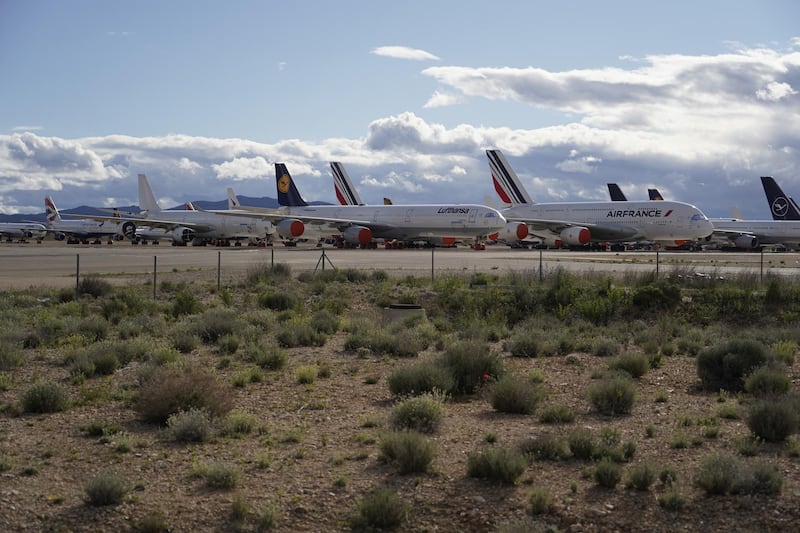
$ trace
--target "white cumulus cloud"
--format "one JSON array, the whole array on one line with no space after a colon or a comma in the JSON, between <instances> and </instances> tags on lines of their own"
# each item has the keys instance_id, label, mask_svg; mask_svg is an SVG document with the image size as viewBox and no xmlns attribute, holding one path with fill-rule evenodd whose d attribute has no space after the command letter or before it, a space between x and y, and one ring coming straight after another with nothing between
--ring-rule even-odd
<instances>
[{"instance_id":1,"label":"white cumulus cloud","mask_svg":"<svg viewBox=\"0 0 800 533\"><path fill-rule=\"evenodd\" d=\"M435 55L423 50L402 46L380 46L371 51L372 54L381 56L394 58L421 61L433 61L441 59Z\"/></svg>"}]
</instances>

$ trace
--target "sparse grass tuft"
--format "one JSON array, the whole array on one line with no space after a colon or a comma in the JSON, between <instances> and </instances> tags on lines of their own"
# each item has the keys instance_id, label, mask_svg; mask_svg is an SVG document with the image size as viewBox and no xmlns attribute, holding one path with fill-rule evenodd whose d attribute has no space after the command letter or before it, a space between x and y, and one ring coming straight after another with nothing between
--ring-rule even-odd
<instances>
[{"instance_id":1,"label":"sparse grass tuft","mask_svg":"<svg viewBox=\"0 0 800 533\"><path fill-rule=\"evenodd\" d=\"M372 491L363 497L356 507L357 515L352 519L351 526L354 531L374 531L391 530L400 527L405 520L408 512L407 506L395 492L388 488L380 488Z\"/></svg>"},{"instance_id":2,"label":"sparse grass tuft","mask_svg":"<svg viewBox=\"0 0 800 533\"><path fill-rule=\"evenodd\" d=\"M467 459L467 475L470 477L486 479L506 484L514 484L519 477L524 471L527 465L527 461L524 455L516 449L495 447L490 447L481 451L471 452Z\"/></svg>"},{"instance_id":3,"label":"sparse grass tuft","mask_svg":"<svg viewBox=\"0 0 800 533\"><path fill-rule=\"evenodd\" d=\"M444 404L446 396L439 392L435 391L404 399L400 401L394 406L391 417L392 427L396 429L409 429L418 431L422 433L434 433L438 428L444 413Z\"/></svg>"},{"instance_id":4,"label":"sparse grass tuft","mask_svg":"<svg viewBox=\"0 0 800 533\"><path fill-rule=\"evenodd\" d=\"M394 431L383 435L380 442L381 455L384 460L395 467L400 474L417 473L423 473L427 471L435 454L434 444L417 431Z\"/></svg>"},{"instance_id":5,"label":"sparse grass tuft","mask_svg":"<svg viewBox=\"0 0 800 533\"><path fill-rule=\"evenodd\" d=\"M126 480L122 477L110 471L104 471L89 480L85 488L88 504L94 506L101 506L114 505L120 503L129 490L129 486Z\"/></svg>"},{"instance_id":6,"label":"sparse grass tuft","mask_svg":"<svg viewBox=\"0 0 800 533\"><path fill-rule=\"evenodd\" d=\"M193 365L183 365L173 366L170 365L156 368L148 380L143 383L134 407L145 421L163 423L173 414L194 408L206 410L211 417L222 417L232 408L232 399L228 388L224 386L209 372Z\"/></svg>"},{"instance_id":7,"label":"sparse grass tuft","mask_svg":"<svg viewBox=\"0 0 800 533\"><path fill-rule=\"evenodd\" d=\"M22 407L25 412L36 413L52 413L66 410L69 404L69 398L64 388L56 382L40 382L34 384L27 389L24 393L21 400Z\"/></svg>"},{"instance_id":8,"label":"sparse grass tuft","mask_svg":"<svg viewBox=\"0 0 800 533\"><path fill-rule=\"evenodd\" d=\"M488 393L490 403L495 410L506 413L519 414L531 414L546 396L546 390L542 384L532 382L528 379L506 374L490 387Z\"/></svg>"},{"instance_id":9,"label":"sparse grass tuft","mask_svg":"<svg viewBox=\"0 0 800 533\"><path fill-rule=\"evenodd\" d=\"M168 431L172 439L178 442L202 442L207 440L211 435L213 431L213 423L207 411L201 408L190 408L189 410L183 411L170 415L167 421Z\"/></svg>"},{"instance_id":10,"label":"sparse grass tuft","mask_svg":"<svg viewBox=\"0 0 800 533\"><path fill-rule=\"evenodd\" d=\"M617 416L631 413L635 399L636 388L631 378L624 374L612 374L606 376L591 384L588 389L589 398L594 408L601 414L608 416Z\"/></svg>"}]
</instances>

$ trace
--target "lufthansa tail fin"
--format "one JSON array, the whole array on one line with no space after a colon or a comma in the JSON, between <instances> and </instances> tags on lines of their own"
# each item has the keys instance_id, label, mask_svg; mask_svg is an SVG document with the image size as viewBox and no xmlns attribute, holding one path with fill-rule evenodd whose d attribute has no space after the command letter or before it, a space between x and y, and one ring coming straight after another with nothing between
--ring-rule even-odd
<instances>
[{"instance_id":1,"label":"lufthansa tail fin","mask_svg":"<svg viewBox=\"0 0 800 533\"><path fill-rule=\"evenodd\" d=\"M534 203L528 193L500 150L486 150L494 187L501 200L506 204L516 205L523 204L532 204Z\"/></svg>"},{"instance_id":2,"label":"lufthansa tail fin","mask_svg":"<svg viewBox=\"0 0 800 533\"><path fill-rule=\"evenodd\" d=\"M364 205L357 191L353 185L346 170L341 162L330 162L330 166L333 178L335 193L338 200L341 205Z\"/></svg>"},{"instance_id":3,"label":"lufthansa tail fin","mask_svg":"<svg viewBox=\"0 0 800 533\"><path fill-rule=\"evenodd\" d=\"M608 183L607 185L611 201L627 201L625 194L621 190L617 183Z\"/></svg>"},{"instance_id":4,"label":"lufthansa tail fin","mask_svg":"<svg viewBox=\"0 0 800 533\"><path fill-rule=\"evenodd\" d=\"M51 196L47 196L45 199L46 217L47 224L52 224L53 222L60 221L61 217L59 212Z\"/></svg>"},{"instance_id":5,"label":"lufthansa tail fin","mask_svg":"<svg viewBox=\"0 0 800 533\"><path fill-rule=\"evenodd\" d=\"M149 213L159 212L161 209L156 200L147 178L144 174L138 174L139 190L139 199L140 209Z\"/></svg>"},{"instance_id":6,"label":"lufthansa tail fin","mask_svg":"<svg viewBox=\"0 0 800 533\"><path fill-rule=\"evenodd\" d=\"M664 199L663 197L658 190L659 189L652 188L654 189L648 189L648 195L650 200L655 201L663 201Z\"/></svg>"},{"instance_id":7,"label":"lufthansa tail fin","mask_svg":"<svg viewBox=\"0 0 800 533\"><path fill-rule=\"evenodd\" d=\"M800 220L800 210L794 200L786 195L776 181L770 176L761 177L762 185L764 189L773 219L776 220Z\"/></svg>"},{"instance_id":8,"label":"lufthansa tail fin","mask_svg":"<svg viewBox=\"0 0 800 533\"><path fill-rule=\"evenodd\" d=\"M309 205L303 199L295 185L284 163L275 163L276 181L277 193L279 205L289 207L300 207Z\"/></svg>"}]
</instances>

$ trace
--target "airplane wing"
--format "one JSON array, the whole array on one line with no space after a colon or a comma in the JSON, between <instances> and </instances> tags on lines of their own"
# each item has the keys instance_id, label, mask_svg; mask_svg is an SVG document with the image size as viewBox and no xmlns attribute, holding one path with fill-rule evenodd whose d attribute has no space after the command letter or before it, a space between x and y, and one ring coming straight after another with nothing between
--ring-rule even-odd
<instances>
[{"instance_id":1,"label":"airplane wing","mask_svg":"<svg viewBox=\"0 0 800 533\"><path fill-rule=\"evenodd\" d=\"M392 225L382 224L378 224L370 220L349 219L344 219L328 217L318 217L298 214L296 213L291 214L284 211L278 211L274 209L257 207L240 206L239 211L223 211L227 215L252 218L257 217L265 219L275 224L285 220L299 220L306 224L313 226L326 226L337 231L341 231L352 226L361 226L369 228L374 232L383 232L396 228Z\"/></svg>"},{"instance_id":2,"label":"airplane wing","mask_svg":"<svg viewBox=\"0 0 800 533\"><path fill-rule=\"evenodd\" d=\"M530 232L536 235L538 231L545 231L556 234L560 233L564 230L571 227L584 227L589 229L594 240L635 240L640 237L639 233L635 230L629 227L620 225L604 225L588 223L578 223L571 221L540 219L528 219L511 216L506 215L507 220L525 222L528 226Z\"/></svg>"},{"instance_id":3,"label":"airplane wing","mask_svg":"<svg viewBox=\"0 0 800 533\"><path fill-rule=\"evenodd\" d=\"M126 221L130 221L138 225L161 228L169 230L181 227L191 229L198 232L204 232L211 231L215 228L207 224L201 224L189 222L172 221L147 218L133 218L117 216L82 215L78 214L66 214L62 216L98 221L109 221L117 223L122 223Z\"/></svg>"}]
</instances>

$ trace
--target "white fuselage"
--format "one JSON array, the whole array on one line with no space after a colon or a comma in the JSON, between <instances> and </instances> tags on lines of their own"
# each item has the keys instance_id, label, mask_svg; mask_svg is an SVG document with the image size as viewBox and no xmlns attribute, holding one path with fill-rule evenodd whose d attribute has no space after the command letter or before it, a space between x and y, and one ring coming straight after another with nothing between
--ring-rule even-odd
<instances>
[{"instance_id":1,"label":"white fuselage","mask_svg":"<svg viewBox=\"0 0 800 533\"><path fill-rule=\"evenodd\" d=\"M99 222L88 220L55 220L47 224L48 228L53 231L80 238L94 238L109 237L122 234L118 225L112 222L104 221Z\"/></svg>"},{"instance_id":2,"label":"white fuselage","mask_svg":"<svg viewBox=\"0 0 800 533\"><path fill-rule=\"evenodd\" d=\"M35 223L18 223L10 222L8 223L0 223L0 235L9 238L19 238L17 239L33 238L42 239L46 234L46 229L43 224Z\"/></svg>"},{"instance_id":3,"label":"white fuselage","mask_svg":"<svg viewBox=\"0 0 800 533\"><path fill-rule=\"evenodd\" d=\"M175 222L177 226L183 224L200 226L193 230L195 238L212 240L223 239L235 239L258 238L263 239L274 230L270 222L256 217L248 217L228 216L209 212L181 210L164 210L148 214L139 223L147 226L148 219Z\"/></svg>"},{"instance_id":4,"label":"white fuselage","mask_svg":"<svg viewBox=\"0 0 800 533\"><path fill-rule=\"evenodd\" d=\"M472 238L489 234L501 230L507 222L499 211L482 205L462 204L422 205L329 206L310 206L285 208L276 212L302 219L329 219L328 224L342 230L350 226L367 225L375 238L406 240L417 238L421 239L435 237L459 237Z\"/></svg>"},{"instance_id":5,"label":"white fuselage","mask_svg":"<svg viewBox=\"0 0 800 533\"><path fill-rule=\"evenodd\" d=\"M715 219L710 219L716 231L714 236L717 238L722 237L727 233L729 239L733 240L736 233L749 234L756 236L760 244L782 244L789 243L796 244L800 243L800 221L766 220Z\"/></svg>"},{"instance_id":6,"label":"white fuselage","mask_svg":"<svg viewBox=\"0 0 800 533\"><path fill-rule=\"evenodd\" d=\"M649 240L658 241L676 241L701 239L711 234L713 227L705 215L693 205L680 202L664 201L642 201L613 202L547 203L520 204L501 211L507 219L527 222L532 234L540 234L547 230L552 235L573 227L584 226L590 230L592 242Z\"/></svg>"}]
</instances>

